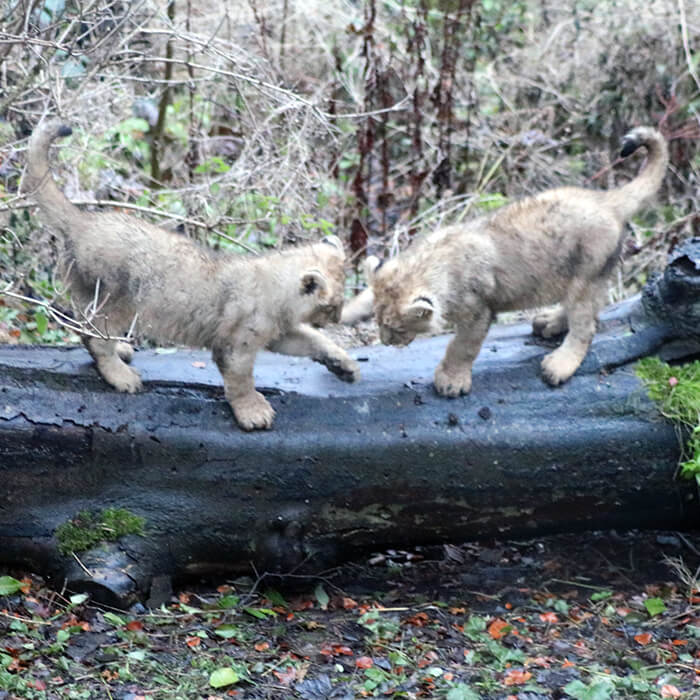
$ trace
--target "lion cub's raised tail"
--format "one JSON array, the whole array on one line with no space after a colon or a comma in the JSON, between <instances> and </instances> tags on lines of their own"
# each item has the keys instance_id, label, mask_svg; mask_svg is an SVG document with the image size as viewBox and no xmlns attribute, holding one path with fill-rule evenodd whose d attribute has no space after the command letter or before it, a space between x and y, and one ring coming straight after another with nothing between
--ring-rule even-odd
<instances>
[{"instance_id":1,"label":"lion cub's raised tail","mask_svg":"<svg viewBox=\"0 0 700 700\"><path fill-rule=\"evenodd\" d=\"M648 154L648 160L642 171L632 180L624 186L608 191L606 202L621 222L626 221L640 210L656 193L659 189L669 162L668 146L665 139L659 131L651 127L641 126L633 129L624 136L622 144L621 156L626 158L642 146L646 147Z\"/></svg>"},{"instance_id":2,"label":"lion cub's raised tail","mask_svg":"<svg viewBox=\"0 0 700 700\"><path fill-rule=\"evenodd\" d=\"M55 139L68 136L72 133L72 129L64 125L58 120L52 119L45 122L35 129L30 138L27 155L27 167L22 189L24 193L34 196L40 207L45 220L51 226L57 228L65 233L70 233L69 220L75 217L78 212L77 208L68 200L56 184L50 172L48 155L50 145Z\"/></svg>"}]
</instances>

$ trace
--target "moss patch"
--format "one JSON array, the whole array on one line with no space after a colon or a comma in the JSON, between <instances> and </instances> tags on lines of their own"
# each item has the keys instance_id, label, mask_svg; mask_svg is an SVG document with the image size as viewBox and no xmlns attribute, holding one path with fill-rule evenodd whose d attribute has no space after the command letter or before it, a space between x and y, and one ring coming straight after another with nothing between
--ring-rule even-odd
<instances>
[{"instance_id":1,"label":"moss patch","mask_svg":"<svg viewBox=\"0 0 700 700\"><path fill-rule=\"evenodd\" d=\"M690 478L695 478L700 484L700 361L677 366L671 366L654 357L648 357L639 361L636 368L637 374L645 384L651 398L657 402L663 415L691 432L683 454L690 459L681 463L681 475Z\"/></svg>"},{"instance_id":2,"label":"moss patch","mask_svg":"<svg viewBox=\"0 0 700 700\"><path fill-rule=\"evenodd\" d=\"M145 523L145 519L123 508L109 508L99 512L82 511L73 518L57 527L56 534L59 551L64 555L74 552L86 550L103 541L114 541L126 535L133 534L142 535Z\"/></svg>"}]
</instances>

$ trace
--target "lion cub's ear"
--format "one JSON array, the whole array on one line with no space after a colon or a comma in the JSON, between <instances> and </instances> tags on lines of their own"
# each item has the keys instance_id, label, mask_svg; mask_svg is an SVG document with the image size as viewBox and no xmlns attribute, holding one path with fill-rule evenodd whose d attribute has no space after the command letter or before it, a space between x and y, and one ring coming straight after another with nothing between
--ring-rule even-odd
<instances>
[{"instance_id":1,"label":"lion cub's ear","mask_svg":"<svg viewBox=\"0 0 700 700\"><path fill-rule=\"evenodd\" d=\"M341 240L338 236L334 235L329 235L324 237L321 241L322 243L330 245L337 249L340 253L344 255L344 248L343 244Z\"/></svg>"},{"instance_id":2,"label":"lion cub's ear","mask_svg":"<svg viewBox=\"0 0 700 700\"><path fill-rule=\"evenodd\" d=\"M311 269L302 274L300 282L300 290L302 295L314 294L318 292L326 292L328 288L328 283L326 278L320 270L316 269Z\"/></svg>"},{"instance_id":3,"label":"lion cub's ear","mask_svg":"<svg viewBox=\"0 0 700 700\"><path fill-rule=\"evenodd\" d=\"M429 319L434 314L434 307L432 302L427 296L418 296L405 308L405 313L417 319Z\"/></svg>"},{"instance_id":4,"label":"lion cub's ear","mask_svg":"<svg viewBox=\"0 0 700 700\"><path fill-rule=\"evenodd\" d=\"M373 255L366 257L363 263L363 269L367 280L371 283L377 270L381 267L382 261L376 256Z\"/></svg>"}]
</instances>

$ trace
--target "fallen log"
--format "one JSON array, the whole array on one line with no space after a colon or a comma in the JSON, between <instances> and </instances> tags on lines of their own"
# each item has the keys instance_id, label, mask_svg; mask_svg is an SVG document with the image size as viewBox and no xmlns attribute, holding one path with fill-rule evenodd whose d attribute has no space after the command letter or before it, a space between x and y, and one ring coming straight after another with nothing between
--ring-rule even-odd
<instances>
[{"instance_id":1,"label":"fallen log","mask_svg":"<svg viewBox=\"0 0 700 700\"><path fill-rule=\"evenodd\" d=\"M677 431L661 417L632 368L635 359L655 352L668 361L689 358L700 351L700 238L678 249L663 277L649 284L643 294L607 310L588 356L577 374L561 388L549 388L539 377L539 362L552 343L536 340L524 324L493 327L475 364L472 394L452 400L436 396L430 378L449 338L439 337L415 341L409 348L367 347L350 352L363 365L363 381L346 386L311 361L263 354L256 365L256 383L279 411L272 432L243 433L234 423L215 366L203 352L178 350L174 355L140 350L133 361L144 379L145 391L137 396L114 393L97 375L84 349L0 346L0 564L18 564L57 578L74 590L90 590L103 601L120 606L147 596L154 605L167 596L169 577L259 571L309 573L365 552L425 543L611 528L690 528L698 524L697 493L686 483L673 479L680 455ZM60 553L55 530L81 513L110 507L124 508L145 519L144 532L82 552Z\"/></svg>"}]
</instances>

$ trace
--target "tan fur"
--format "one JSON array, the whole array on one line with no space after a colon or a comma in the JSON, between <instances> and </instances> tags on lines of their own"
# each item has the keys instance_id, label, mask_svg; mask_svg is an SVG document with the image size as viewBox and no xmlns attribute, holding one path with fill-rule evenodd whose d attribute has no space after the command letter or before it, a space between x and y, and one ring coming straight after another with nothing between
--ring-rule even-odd
<instances>
[{"instance_id":1,"label":"tan fur","mask_svg":"<svg viewBox=\"0 0 700 700\"><path fill-rule=\"evenodd\" d=\"M124 335L136 316L138 332L156 340L210 348L224 381L225 395L240 426L246 430L271 427L275 412L265 398L254 389L253 366L257 352L264 348L288 355L305 355L325 365L340 378L351 382L359 378L359 366L339 347L313 328L341 318L344 282L344 254L340 240L333 236L319 243L257 258L218 254L179 235L130 216L116 213L85 213L76 208L57 187L49 172L48 149L54 139L71 131L52 120L36 129L29 144L24 191L35 196L47 224L65 234L68 253L67 276L73 305L82 313L97 298L97 312L91 322L106 336ZM84 341L104 379L119 391L134 392L141 389L140 375L127 365L133 351L127 343L85 336Z\"/></svg>"},{"instance_id":2,"label":"tan fur","mask_svg":"<svg viewBox=\"0 0 700 700\"><path fill-rule=\"evenodd\" d=\"M547 338L569 329L562 345L542 359L543 379L555 386L567 380L581 364L594 334L597 315L604 302L608 280L619 258L626 220L642 207L658 190L668 163L667 145L661 133L649 127L639 127L626 135L622 152L627 155L643 144L648 150L648 161L642 172L625 186L607 192L568 187L551 190L507 206L490 215L462 224L440 229L374 271L371 294L350 303L357 318L372 295L382 343L406 346L417 334L435 329L438 319L453 324L457 330L434 374L437 393L454 397L471 389L471 368L495 313L562 302L562 307L535 317L532 331Z\"/></svg>"}]
</instances>

